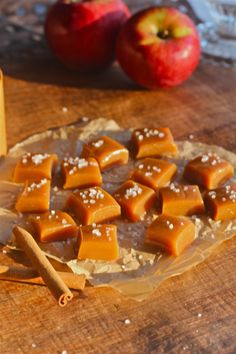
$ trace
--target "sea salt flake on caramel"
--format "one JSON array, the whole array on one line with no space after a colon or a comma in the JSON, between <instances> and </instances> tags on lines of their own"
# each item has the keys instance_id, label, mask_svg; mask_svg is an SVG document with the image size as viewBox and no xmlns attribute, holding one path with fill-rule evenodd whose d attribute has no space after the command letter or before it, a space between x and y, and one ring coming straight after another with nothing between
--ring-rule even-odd
<instances>
[{"instance_id":1,"label":"sea salt flake on caramel","mask_svg":"<svg viewBox=\"0 0 236 354\"><path fill-rule=\"evenodd\" d=\"M78 157L74 158L70 157L68 158L64 158L61 167L64 178L64 182L63 189L81 188L93 186L97 186L101 185L102 181L102 177L100 171L98 163L94 158L80 158Z\"/></svg>"},{"instance_id":2,"label":"sea salt flake on caramel","mask_svg":"<svg viewBox=\"0 0 236 354\"><path fill-rule=\"evenodd\" d=\"M44 178L51 179L52 175L52 169L56 164L58 160L57 155L53 154L52 155L45 153L42 154L38 153L26 153L17 164L15 168L13 178L14 182L18 183L22 183L28 180L39 180Z\"/></svg>"},{"instance_id":3,"label":"sea salt flake on caramel","mask_svg":"<svg viewBox=\"0 0 236 354\"><path fill-rule=\"evenodd\" d=\"M184 178L190 182L198 185L208 189L212 189L216 188L225 182L232 177L234 173L234 169L232 165L227 161L221 158L217 155L213 153L208 153L197 157L194 159L188 162L185 168L184 173Z\"/></svg>"},{"instance_id":4,"label":"sea salt flake on caramel","mask_svg":"<svg viewBox=\"0 0 236 354\"><path fill-rule=\"evenodd\" d=\"M170 186L161 188L159 189L159 193L161 205L162 213L164 214L188 216L196 214L202 214L204 211L204 203L201 194L197 185L180 185L172 183L171 182Z\"/></svg>"},{"instance_id":5,"label":"sea salt flake on caramel","mask_svg":"<svg viewBox=\"0 0 236 354\"><path fill-rule=\"evenodd\" d=\"M78 259L85 259L104 260L108 261L117 260L119 257L119 248L117 238L117 229L115 225L104 224L102 225L92 224L94 225L82 226L79 229L79 244Z\"/></svg>"},{"instance_id":6,"label":"sea salt flake on caramel","mask_svg":"<svg viewBox=\"0 0 236 354\"><path fill-rule=\"evenodd\" d=\"M131 180L128 180L118 188L118 190L113 194L115 198L121 207L123 216L133 221L141 220L147 212L153 205L156 199L156 195L155 191L150 188Z\"/></svg>"},{"instance_id":7,"label":"sea salt flake on caramel","mask_svg":"<svg viewBox=\"0 0 236 354\"><path fill-rule=\"evenodd\" d=\"M25 213L44 212L49 210L50 202L50 181L45 178L41 180L34 182L30 181L26 181L24 188L20 195L18 196L15 208L18 212Z\"/></svg>"},{"instance_id":8,"label":"sea salt flake on caramel","mask_svg":"<svg viewBox=\"0 0 236 354\"><path fill-rule=\"evenodd\" d=\"M167 252L175 256L179 256L195 239L195 226L193 222L189 218L181 216L176 216L164 214L159 215L147 229L145 241L146 243L153 244L162 248Z\"/></svg>"},{"instance_id":9,"label":"sea salt flake on caramel","mask_svg":"<svg viewBox=\"0 0 236 354\"><path fill-rule=\"evenodd\" d=\"M30 216L29 221L33 227L35 236L40 242L44 243L57 241L61 241L69 239L76 237L78 233L76 224L70 215L64 212L60 211L56 211L52 210L52 211L36 216Z\"/></svg>"},{"instance_id":10,"label":"sea salt flake on caramel","mask_svg":"<svg viewBox=\"0 0 236 354\"><path fill-rule=\"evenodd\" d=\"M166 127L161 128L157 128L151 129L147 128L139 129L134 130L131 140L134 145L135 152L136 154L136 158L139 158L153 156L169 156L176 155L177 151L177 148L172 135L170 129Z\"/></svg>"},{"instance_id":11,"label":"sea salt flake on caramel","mask_svg":"<svg viewBox=\"0 0 236 354\"><path fill-rule=\"evenodd\" d=\"M66 203L66 207L73 211L73 212L81 223L84 225L88 225L93 223L97 223L113 219L120 216L121 212L119 204L116 201L108 192L99 187L94 187L92 188L80 189L71 194L68 199Z\"/></svg>"},{"instance_id":12,"label":"sea salt flake on caramel","mask_svg":"<svg viewBox=\"0 0 236 354\"><path fill-rule=\"evenodd\" d=\"M212 190L205 193L204 198L206 208L212 219L224 221L225 220L236 219L236 184L228 185L224 187L220 187Z\"/></svg>"},{"instance_id":13,"label":"sea salt flake on caramel","mask_svg":"<svg viewBox=\"0 0 236 354\"><path fill-rule=\"evenodd\" d=\"M151 158L146 158L138 164L136 168L131 175L131 179L142 184L147 186L155 190L168 184L175 174L177 170L177 166L173 163L168 162L168 161Z\"/></svg>"},{"instance_id":14,"label":"sea salt flake on caramel","mask_svg":"<svg viewBox=\"0 0 236 354\"><path fill-rule=\"evenodd\" d=\"M116 141L107 136L102 136L88 143L84 144L82 153L82 157L94 157L98 161L101 170L111 167L118 164L119 165L127 164L129 156L129 151L122 145Z\"/></svg>"}]
</instances>

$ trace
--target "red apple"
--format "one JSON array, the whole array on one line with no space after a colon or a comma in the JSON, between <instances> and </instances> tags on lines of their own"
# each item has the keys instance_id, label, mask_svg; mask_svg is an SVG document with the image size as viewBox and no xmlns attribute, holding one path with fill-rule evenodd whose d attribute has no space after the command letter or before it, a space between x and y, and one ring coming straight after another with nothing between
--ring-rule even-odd
<instances>
[{"instance_id":1,"label":"red apple","mask_svg":"<svg viewBox=\"0 0 236 354\"><path fill-rule=\"evenodd\" d=\"M159 87L172 87L178 85L187 79L195 69L199 61L200 55L200 40L195 25L188 16L180 12L174 8L155 7L141 11L128 20L122 29L118 37L117 44L117 57L120 64L129 77L139 84L148 88L155 89Z\"/></svg>"},{"instance_id":2,"label":"red apple","mask_svg":"<svg viewBox=\"0 0 236 354\"><path fill-rule=\"evenodd\" d=\"M49 45L59 60L69 67L88 72L98 71L104 69L111 64L115 56L115 47L116 39L121 27L130 15L128 8L122 0L58 0L48 12L45 23L45 32Z\"/></svg>"}]
</instances>

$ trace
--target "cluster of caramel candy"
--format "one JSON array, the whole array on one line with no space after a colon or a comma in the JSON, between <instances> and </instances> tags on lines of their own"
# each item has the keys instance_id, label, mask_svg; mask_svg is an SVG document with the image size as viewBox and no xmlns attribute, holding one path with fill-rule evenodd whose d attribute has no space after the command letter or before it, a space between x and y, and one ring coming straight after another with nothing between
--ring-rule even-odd
<instances>
[{"instance_id":1,"label":"cluster of caramel candy","mask_svg":"<svg viewBox=\"0 0 236 354\"><path fill-rule=\"evenodd\" d=\"M50 210L50 191L53 167L59 162L56 155L29 153L23 156L16 166L14 173L14 181L18 183L24 183L24 189L18 197L15 208L18 212L35 214L29 216L29 221L34 228L35 236L41 242L48 242L64 240L70 238L78 237L78 259L89 259L116 260L119 256L119 249L117 239L117 229L115 225L104 223L122 216L134 222L143 219L145 215L151 208L155 207L159 213L156 219L148 226L145 241L163 248L168 252L176 256L192 243L195 237L195 225L188 216L201 214L207 211L214 220L224 220L236 218L236 185L219 186L233 176L234 170L231 164L215 154L209 153L197 157L186 164L183 176L190 184L179 184L171 182L177 171L177 166L172 162L167 161L166 157L177 155L177 148L169 128L150 129L146 128L135 130L132 135L131 142L136 158L141 159L130 173L129 179L122 184L112 195L102 188L102 171L111 167L128 163L129 157L129 150L116 141L106 136L102 136L84 145L81 157L66 157L61 164L61 173L63 177L63 189L73 189L65 203L65 210L72 214L75 220L67 212L59 210Z\"/></svg>"}]
</instances>

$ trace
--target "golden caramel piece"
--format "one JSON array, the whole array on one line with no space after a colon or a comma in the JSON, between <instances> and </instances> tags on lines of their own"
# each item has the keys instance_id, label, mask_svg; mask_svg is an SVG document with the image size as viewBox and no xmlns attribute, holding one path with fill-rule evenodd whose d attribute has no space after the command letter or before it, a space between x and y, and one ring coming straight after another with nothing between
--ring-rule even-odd
<instances>
[{"instance_id":1,"label":"golden caramel piece","mask_svg":"<svg viewBox=\"0 0 236 354\"><path fill-rule=\"evenodd\" d=\"M110 261L118 259L119 255L119 248L117 238L117 229L115 225L109 225L105 224L101 225L91 224L93 225L83 226L79 228L79 234L80 238L79 240L80 244L78 254L78 259L86 259L105 260Z\"/></svg>"},{"instance_id":2,"label":"golden caramel piece","mask_svg":"<svg viewBox=\"0 0 236 354\"><path fill-rule=\"evenodd\" d=\"M185 168L184 173L184 178L192 183L198 184L198 185L208 189L212 189L216 188L221 184L222 184L232 177L234 173L234 169L232 165L228 162L217 155L212 153L208 153L197 157L193 160L189 161Z\"/></svg>"},{"instance_id":3,"label":"golden caramel piece","mask_svg":"<svg viewBox=\"0 0 236 354\"><path fill-rule=\"evenodd\" d=\"M101 185L102 181L102 177L100 171L98 163L94 158L77 158L79 157L74 158L70 157L71 158L64 158L63 162L61 167L64 178L64 183L63 188L66 189L79 188L96 186Z\"/></svg>"},{"instance_id":4,"label":"golden caramel piece","mask_svg":"<svg viewBox=\"0 0 236 354\"><path fill-rule=\"evenodd\" d=\"M74 221L71 216L64 212L60 211L51 210L51 211L40 215L34 216L29 216L29 221L33 227L37 238L40 242L44 243L65 240L71 238L77 237L78 233L77 227Z\"/></svg>"},{"instance_id":5,"label":"golden caramel piece","mask_svg":"<svg viewBox=\"0 0 236 354\"><path fill-rule=\"evenodd\" d=\"M42 154L36 154L26 153L16 165L13 177L14 182L18 183L22 183L28 180L34 181L39 180L44 178L51 179L52 175L52 169L56 164L58 160L57 155L54 154L50 155L46 153Z\"/></svg>"},{"instance_id":6,"label":"golden caramel piece","mask_svg":"<svg viewBox=\"0 0 236 354\"><path fill-rule=\"evenodd\" d=\"M147 229L145 242L156 245L162 248L167 252L175 256L179 256L184 250L188 246L194 241L195 237L195 225L191 220L186 217L174 216L164 214L159 215Z\"/></svg>"},{"instance_id":7,"label":"golden caramel piece","mask_svg":"<svg viewBox=\"0 0 236 354\"><path fill-rule=\"evenodd\" d=\"M50 200L50 181L45 178L40 181L34 182L32 182L26 181L24 188L22 192L19 196L16 203L15 208L18 212L24 213L31 212L31 213L38 212L44 212L48 210L49 210Z\"/></svg>"},{"instance_id":8,"label":"golden caramel piece","mask_svg":"<svg viewBox=\"0 0 236 354\"><path fill-rule=\"evenodd\" d=\"M141 220L147 212L153 205L156 199L156 195L155 191L149 188L134 181L130 180L121 185L118 189L114 194L114 197L121 206L123 216L133 221Z\"/></svg>"},{"instance_id":9,"label":"golden caramel piece","mask_svg":"<svg viewBox=\"0 0 236 354\"><path fill-rule=\"evenodd\" d=\"M66 207L73 211L76 216L83 225L88 225L93 223L97 223L113 219L120 216L121 212L119 204L116 201L108 192L99 187L93 187L79 190L70 195L66 203Z\"/></svg>"},{"instance_id":10,"label":"golden caramel piece","mask_svg":"<svg viewBox=\"0 0 236 354\"><path fill-rule=\"evenodd\" d=\"M204 203L201 194L197 185L179 185L172 183L168 187L160 188L159 193L161 203L162 207L162 213L164 214L188 216L196 214L200 214L204 212Z\"/></svg>"},{"instance_id":11,"label":"golden caramel piece","mask_svg":"<svg viewBox=\"0 0 236 354\"><path fill-rule=\"evenodd\" d=\"M224 187L220 187L210 191L207 191L204 196L204 199L207 211L208 211L212 219L217 220L228 220L236 218L236 184L232 184L234 185L228 185Z\"/></svg>"},{"instance_id":12,"label":"golden caramel piece","mask_svg":"<svg viewBox=\"0 0 236 354\"><path fill-rule=\"evenodd\" d=\"M151 129L147 128L134 130L131 140L133 142L136 154L136 158L140 158L152 156L172 156L177 154L177 148L172 135L170 129L166 127L161 128L155 128Z\"/></svg>"},{"instance_id":13,"label":"golden caramel piece","mask_svg":"<svg viewBox=\"0 0 236 354\"><path fill-rule=\"evenodd\" d=\"M131 179L149 187L155 190L168 184L175 174L177 170L177 166L173 163L168 162L168 161L151 158L146 158L138 164L136 169L132 172Z\"/></svg>"},{"instance_id":14,"label":"golden caramel piece","mask_svg":"<svg viewBox=\"0 0 236 354\"><path fill-rule=\"evenodd\" d=\"M112 139L107 136L102 136L84 145L82 153L82 157L94 157L98 161L101 170L111 167L117 164L124 165L122 164L127 164L129 156L129 151L122 145L116 141Z\"/></svg>"}]
</instances>

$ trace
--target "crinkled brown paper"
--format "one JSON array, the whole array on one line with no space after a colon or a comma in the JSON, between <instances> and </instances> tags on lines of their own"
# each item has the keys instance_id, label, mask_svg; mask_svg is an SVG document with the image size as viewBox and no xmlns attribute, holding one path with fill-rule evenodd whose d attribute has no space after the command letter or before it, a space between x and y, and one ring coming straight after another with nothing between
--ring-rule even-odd
<instances>
[{"instance_id":1,"label":"crinkled brown paper","mask_svg":"<svg viewBox=\"0 0 236 354\"><path fill-rule=\"evenodd\" d=\"M225 222L215 221L205 216L192 218L196 226L196 238L192 245L177 258L170 256L153 246L144 245L145 230L155 217L155 213L153 209L142 222L132 223L125 220L118 220L113 222L118 225L118 237L120 248L120 257L118 261L114 262L96 261L92 260L76 261L76 241L55 242L50 244L39 245L48 256L67 264L74 273L85 274L90 283L95 286L111 286L123 294L137 300L143 300L160 285L163 280L182 273L203 261L211 254L216 247L226 240L232 238L236 232L236 220ZM71 125L37 134L14 146L9 152L8 156L0 162L0 241L4 244L11 242L11 234L12 226L17 223L26 226L26 217L15 212L14 205L18 194L23 186L11 182L12 171L19 157L26 152L57 153L60 159L67 155L75 156L80 153L83 142L93 137L106 134L126 145L130 139L131 131L122 131L114 121L101 118L87 123L78 123ZM170 159L178 165L178 175L176 180L180 181L184 166L186 161L202 153L214 152L231 162L236 169L236 155L220 147L187 141L177 142L179 153L178 157ZM117 167L103 173L103 187L112 193L121 183L127 179L129 172L134 166L136 162L132 158L127 166ZM64 207L65 199L70 192L57 188L60 178L57 170L51 195L51 209L59 209Z\"/></svg>"}]
</instances>

